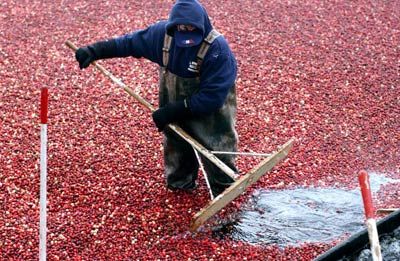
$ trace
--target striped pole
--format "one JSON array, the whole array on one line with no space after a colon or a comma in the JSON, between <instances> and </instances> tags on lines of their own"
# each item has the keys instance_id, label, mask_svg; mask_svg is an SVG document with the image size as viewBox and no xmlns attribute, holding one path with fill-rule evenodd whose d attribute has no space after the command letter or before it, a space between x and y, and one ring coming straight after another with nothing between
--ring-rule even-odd
<instances>
[{"instance_id":1,"label":"striped pole","mask_svg":"<svg viewBox=\"0 0 400 261\"><path fill-rule=\"evenodd\" d=\"M46 261L46 245L47 223L47 161L47 125L48 103L48 88L42 88L41 91L40 116L41 120L41 132L40 137L41 141L40 154L40 231L39 254L39 261Z\"/></svg>"},{"instance_id":2,"label":"striped pole","mask_svg":"<svg viewBox=\"0 0 400 261\"><path fill-rule=\"evenodd\" d=\"M360 171L359 176L359 182L361 190L363 201L365 213L370 245L373 261L382 261L381 248L379 242L379 238L375 218L374 208L373 206L368 173L365 171Z\"/></svg>"}]
</instances>

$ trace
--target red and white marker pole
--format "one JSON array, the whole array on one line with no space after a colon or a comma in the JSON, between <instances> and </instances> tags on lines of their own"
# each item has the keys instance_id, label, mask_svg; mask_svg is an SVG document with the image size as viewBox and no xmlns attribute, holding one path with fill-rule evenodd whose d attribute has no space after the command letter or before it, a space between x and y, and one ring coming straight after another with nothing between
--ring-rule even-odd
<instances>
[{"instance_id":1,"label":"red and white marker pole","mask_svg":"<svg viewBox=\"0 0 400 261\"><path fill-rule=\"evenodd\" d=\"M40 137L41 141L40 154L40 231L39 254L39 261L46 261L46 251L47 217L47 125L48 103L48 88L42 88L41 91L40 117L41 119L41 132Z\"/></svg>"},{"instance_id":2,"label":"red and white marker pole","mask_svg":"<svg viewBox=\"0 0 400 261\"><path fill-rule=\"evenodd\" d=\"M369 238L373 261L382 261L381 248L379 242L379 238L375 218L375 213L372 201L372 196L370 188L369 177L367 171L360 171L359 176L359 182L361 190L363 201L364 207Z\"/></svg>"}]
</instances>

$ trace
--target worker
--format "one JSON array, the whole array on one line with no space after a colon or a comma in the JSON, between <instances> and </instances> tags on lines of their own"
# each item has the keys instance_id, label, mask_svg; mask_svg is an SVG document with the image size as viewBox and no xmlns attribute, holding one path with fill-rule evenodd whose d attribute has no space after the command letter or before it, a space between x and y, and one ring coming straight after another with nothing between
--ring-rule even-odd
<instances>
[{"instance_id":1,"label":"worker","mask_svg":"<svg viewBox=\"0 0 400 261\"><path fill-rule=\"evenodd\" d=\"M160 69L159 100L159 108L153 112L152 117L158 131L163 132L164 139L163 143L166 184L169 189L191 191L195 189L198 176L199 163L192 147L185 141L167 128L168 124L176 124L209 150L235 152L237 148L238 139L235 127L237 106L235 84L237 73L237 62L225 38L213 28L206 10L197 0L178 0L171 9L168 20L159 21L145 29L136 31L122 36L98 42L79 48L75 55L81 69L88 67L90 63L97 60L118 57L126 57L145 58L159 65ZM201 161L204 167L213 196L217 196L233 183L233 179L222 171L205 157L201 156ZM218 155L219 159L236 173L235 158L233 154Z\"/></svg>"}]
</instances>

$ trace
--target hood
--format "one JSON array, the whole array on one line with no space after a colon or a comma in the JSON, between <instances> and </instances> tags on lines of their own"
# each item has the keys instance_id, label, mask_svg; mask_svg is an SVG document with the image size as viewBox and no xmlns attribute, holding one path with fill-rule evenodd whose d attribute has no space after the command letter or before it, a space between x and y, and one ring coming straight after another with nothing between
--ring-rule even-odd
<instances>
[{"instance_id":1,"label":"hood","mask_svg":"<svg viewBox=\"0 0 400 261\"><path fill-rule=\"evenodd\" d=\"M212 26L207 13L205 9L198 1L194 0L178 0L174 5L169 15L168 21L166 25L166 30L169 35L174 36L176 25L181 24L191 25L197 28L201 34L204 39L212 29Z\"/></svg>"}]
</instances>

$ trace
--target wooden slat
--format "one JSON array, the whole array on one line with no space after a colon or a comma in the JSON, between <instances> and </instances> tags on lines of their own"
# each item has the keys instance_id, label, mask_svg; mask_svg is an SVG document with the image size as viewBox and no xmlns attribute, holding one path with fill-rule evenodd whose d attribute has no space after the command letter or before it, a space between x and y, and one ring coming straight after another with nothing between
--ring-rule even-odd
<instances>
[{"instance_id":1,"label":"wooden slat","mask_svg":"<svg viewBox=\"0 0 400 261\"><path fill-rule=\"evenodd\" d=\"M193 217L190 227L190 231L194 232L211 217L244 192L249 186L253 184L260 179L263 175L269 171L277 164L287 156L293 144L294 140L293 138L286 143L276 152L272 154L267 158L246 174L234 182L233 184L201 210Z\"/></svg>"},{"instance_id":2,"label":"wooden slat","mask_svg":"<svg viewBox=\"0 0 400 261\"><path fill-rule=\"evenodd\" d=\"M383 209L378 209L376 212L379 214L386 214L390 213L389 214L396 211L400 210L400 209L396 208L385 208Z\"/></svg>"}]
</instances>

